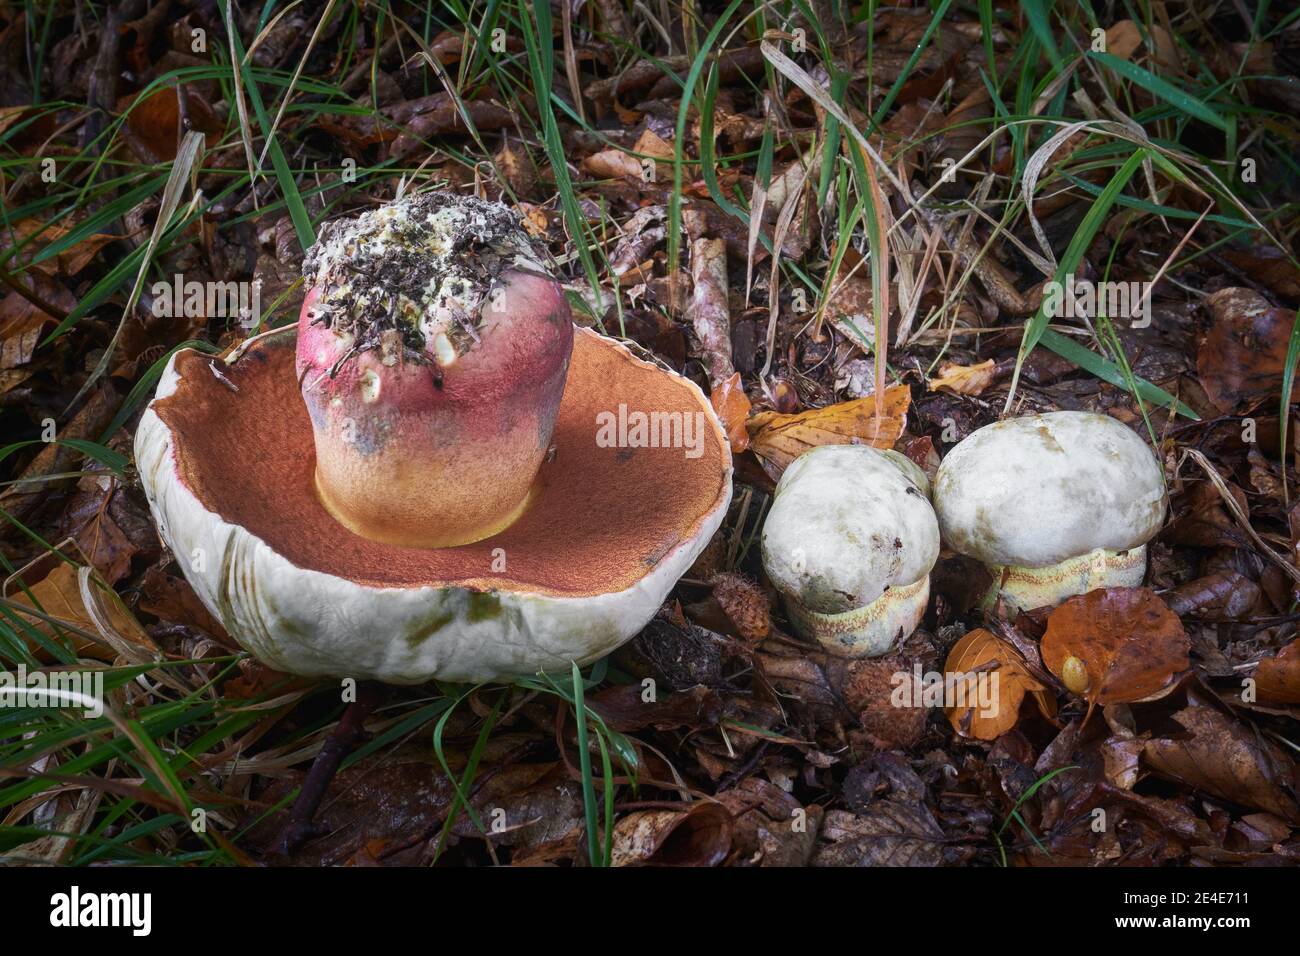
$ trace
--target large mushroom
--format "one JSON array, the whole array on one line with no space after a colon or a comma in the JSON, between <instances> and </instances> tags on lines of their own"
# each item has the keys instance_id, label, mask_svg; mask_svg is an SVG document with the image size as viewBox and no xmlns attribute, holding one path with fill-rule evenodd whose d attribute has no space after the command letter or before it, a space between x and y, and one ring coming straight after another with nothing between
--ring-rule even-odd
<instances>
[{"instance_id":1,"label":"large mushroom","mask_svg":"<svg viewBox=\"0 0 1300 956\"><path fill-rule=\"evenodd\" d=\"M939 555L940 539L925 473L902 454L858 445L823 445L804 453L786 469L775 489L774 499L762 532L762 558L766 574L783 597L793 626L805 636L817 639L828 651L842 656L859 657L884 655L918 626L929 602L929 574Z\"/></svg>"},{"instance_id":2,"label":"large mushroom","mask_svg":"<svg viewBox=\"0 0 1300 956\"><path fill-rule=\"evenodd\" d=\"M434 195L403 200L326 229L304 263L309 289L298 326L258 335L222 361L187 349L173 356L136 433L137 466L159 529L200 598L241 644L271 667L304 675L351 676L406 684L431 678L483 681L582 664L606 654L642 629L721 523L731 496L729 445L707 399L691 381L634 356L619 343L572 324L563 292L512 216L496 203Z\"/></svg>"},{"instance_id":3,"label":"large mushroom","mask_svg":"<svg viewBox=\"0 0 1300 956\"><path fill-rule=\"evenodd\" d=\"M1149 446L1135 431L1107 415L1062 411L1006 420L980 428L954 447L943 460L935 480L934 503L945 545L986 565L995 578L986 599L990 605L1000 597L1009 609L1026 609L1057 604L1069 596L1104 587L1133 587L1141 584L1146 572L1146 544L1162 525L1167 503L1161 465Z\"/></svg>"}]
</instances>

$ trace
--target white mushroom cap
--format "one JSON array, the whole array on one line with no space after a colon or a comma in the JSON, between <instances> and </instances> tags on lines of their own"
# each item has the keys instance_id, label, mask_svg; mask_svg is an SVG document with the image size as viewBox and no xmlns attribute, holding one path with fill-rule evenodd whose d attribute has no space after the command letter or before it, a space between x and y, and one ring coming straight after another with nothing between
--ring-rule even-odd
<instances>
[{"instance_id":1,"label":"white mushroom cap","mask_svg":"<svg viewBox=\"0 0 1300 956\"><path fill-rule=\"evenodd\" d=\"M774 500L762 533L762 557L767 574L778 590L812 612L836 614L861 608L879 599L888 588L914 585L926 577L939 556L939 528L927 495L924 473L904 456L861 445L824 445L806 452L787 468L776 488Z\"/></svg>"},{"instance_id":2,"label":"white mushroom cap","mask_svg":"<svg viewBox=\"0 0 1300 956\"><path fill-rule=\"evenodd\" d=\"M1101 549L1118 552L1142 546L1160 529L1166 506L1162 467L1149 446L1134 430L1112 418L1098 414L1064 411L1007 420L980 428L952 449L943 460L935 480L934 505L945 544L955 550L993 566L1047 567Z\"/></svg>"}]
</instances>

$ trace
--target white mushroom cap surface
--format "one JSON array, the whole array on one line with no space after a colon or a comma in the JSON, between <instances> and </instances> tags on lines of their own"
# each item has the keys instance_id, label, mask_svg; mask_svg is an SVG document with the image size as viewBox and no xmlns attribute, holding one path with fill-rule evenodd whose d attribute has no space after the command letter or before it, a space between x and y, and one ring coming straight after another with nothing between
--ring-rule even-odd
<instances>
[{"instance_id":1,"label":"white mushroom cap surface","mask_svg":"<svg viewBox=\"0 0 1300 956\"><path fill-rule=\"evenodd\" d=\"M878 600L887 588L913 585L928 575L939 554L939 527L926 493L924 473L903 456L860 445L824 445L806 452L787 468L776 488L774 500L762 532L762 557L767 574L779 591L816 613L835 614L857 609Z\"/></svg>"},{"instance_id":2,"label":"white mushroom cap surface","mask_svg":"<svg viewBox=\"0 0 1300 956\"><path fill-rule=\"evenodd\" d=\"M1119 552L1143 545L1160 529L1166 506L1162 467L1149 446L1134 430L1109 416L1067 411L1010 419L977 430L951 450L943 460L934 484L934 505L945 544L957 551L993 566L1047 567L1101 548Z\"/></svg>"}]
</instances>

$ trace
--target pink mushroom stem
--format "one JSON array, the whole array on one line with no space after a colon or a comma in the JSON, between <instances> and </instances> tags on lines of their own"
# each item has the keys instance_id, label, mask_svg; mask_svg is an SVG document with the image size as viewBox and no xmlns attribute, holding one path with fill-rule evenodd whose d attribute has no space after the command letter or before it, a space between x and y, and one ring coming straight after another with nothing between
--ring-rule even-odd
<instances>
[{"instance_id":1,"label":"pink mushroom stem","mask_svg":"<svg viewBox=\"0 0 1300 956\"><path fill-rule=\"evenodd\" d=\"M358 324L329 321L341 304L320 309L321 288L310 288L300 315L296 363L301 392L312 421L316 453L315 487L322 504L341 524L359 535L397 545L430 548L470 543L500 532L526 511L535 480L548 451L564 387L573 344L573 323L562 289L553 278L530 269L508 267L494 277L475 314L468 317L458 348L441 332L413 351L409 336L391 328L359 349Z\"/></svg>"}]
</instances>

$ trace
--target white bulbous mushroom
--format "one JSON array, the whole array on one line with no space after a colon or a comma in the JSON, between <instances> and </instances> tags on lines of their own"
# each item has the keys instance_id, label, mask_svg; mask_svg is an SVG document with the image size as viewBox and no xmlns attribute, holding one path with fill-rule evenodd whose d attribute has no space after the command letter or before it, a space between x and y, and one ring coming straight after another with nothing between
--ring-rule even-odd
<instances>
[{"instance_id":1,"label":"white bulbous mushroom","mask_svg":"<svg viewBox=\"0 0 1300 956\"><path fill-rule=\"evenodd\" d=\"M1162 466L1148 445L1134 430L1109 416L1066 410L1007 420L980 428L954 447L943 460L934 484L934 504L944 542L949 548L983 562L995 577L985 603L991 604L1000 596L1009 608L1025 609L1058 604L1065 598L1103 587L1133 587L1142 584L1146 569L1146 543L1158 532L1166 512L1166 499Z\"/></svg>"},{"instance_id":2,"label":"white bulbous mushroom","mask_svg":"<svg viewBox=\"0 0 1300 956\"><path fill-rule=\"evenodd\" d=\"M858 445L824 445L804 453L789 466L780 479L762 533L762 558L767 575L784 599L792 623L802 635L817 639L828 651L843 656L866 657L886 654L917 627L929 602L929 573L938 558L940 542L937 522L928 497L928 482L923 471L900 453Z\"/></svg>"},{"instance_id":3,"label":"white bulbous mushroom","mask_svg":"<svg viewBox=\"0 0 1300 956\"><path fill-rule=\"evenodd\" d=\"M519 269L516 253L528 240L505 208L471 199L406 199L326 234L361 239L320 245L307 259L317 266L299 325L254 337L225 361L186 349L173 355L136 432L136 464L159 531L203 603L244 647L273 668L306 676L348 676L403 684L438 679L475 682L582 665L608 653L644 627L723 521L732 494L730 446L706 396L689 380L637 358L619 343L572 324L563 291L537 261ZM687 448L600 441L600 422L623 408L675 422ZM451 324L435 325L457 348L447 356L423 319L446 303L447 277L465 274L474 284ZM394 314L379 306L393 296L375 295L389 275L399 286L417 276L433 294ZM320 278L339 255L370 284L332 286Z\"/></svg>"}]
</instances>

